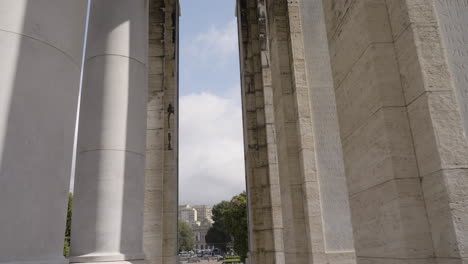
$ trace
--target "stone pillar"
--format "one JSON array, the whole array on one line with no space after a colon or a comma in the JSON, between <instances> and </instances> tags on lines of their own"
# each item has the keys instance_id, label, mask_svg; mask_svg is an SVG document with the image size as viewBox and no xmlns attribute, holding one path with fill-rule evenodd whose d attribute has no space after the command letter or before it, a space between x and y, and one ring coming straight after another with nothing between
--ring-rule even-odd
<instances>
[{"instance_id":1,"label":"stone pillar","mask_svg":"<svg viewBox=\"0 0 468 264\"><path fill-rule=\"evenodd\" d=\"M355 263L355 255L347 189L341 141L339 131L334 88L333 83L323 9L322 0L300 0L300 10L296 10L290 3L290 28L299 29L303 39L303 48L300 39L292 37L292 44L296 44L292 50L296 61L305 60L306 68L296 67L296 78L300 78L303 69L307 73L307 77L312 124L313 138L315 156L307 159L315 159L317 177L318 197L320 204L320 214L322 219L317 221L322 225L322 233L315 231L316 242L319 242L314 253L314 259L327 260L331 263ZM296 12L300 12L300 20L293 18L298 16Z\"/></svg>"},{"instance_id":2,"label":"stone pillar","mask_svg":"<svg viewBox=\"0 0 468 264\"><path fill-rule=\"evenodd\" d=\"M162 264L163 234L163 202L164 154L164 141L165 135L164 131L165 119L163 118L165 111L163 100L164 96L164 27L164 1L160 0L151 0L149 4L149 81L147 108L146 149L145 179L146 177L145 192L144 233L144 250L147 259L150 264Z\"/></svg>"},{"instance_id":3,"label":"stone pillar","mask_svg":"<svg viewBox=\"0 0 468 264\"><path fill-rule=\"evenodd\" d=\"M458 0L436 0L435 3L436 11L441 33L445 47L449 67L460 107L462 118L464 122L465 134L466 136L468 129L468 1Z\"/></svg>"},{"instance_id":4,"label":"stone pillar","mask_svg":"<svg viewBox=\"0 0 468 264\"><path fill-rule=\"evenodd\" d=\"M179 0L165 0L165 28L164 32L165 44L164 51L165 55L164 68L165 75L164 116L165 127L164 132L164 155L163 204L163 264L176 264L178 251L178 151L178 115L179 111L178 102L178 46L179 14Z\"/></svg>"},{"instance_id":5,"label":"stone pillar","mask_svg":"<svg viewBox=\"0 0 468 264\"><path fill-rule=\"evenodd\" d=\"M468 204L467 200L468 180L468 145L466 136L467 108L468 38L467 24L468 20L468 0L441 0L422 2L414 0L406 0L399 4L387 1L393 35L408 112L418 167L430 230L434 257L438 264L453 263L466 263L468 259Z\"/></svg>"},{"instance_id":6,"label":"stone pillar","mask_svg":"<svg viewBox=\"0 0 468 264\"><path fill-rule=\"evenodd\" d=\"M131 261L144 259L143 248L143 224L145 149L146 108L147 88L148 0L99 0L91 2L88 37L80 116L78 140L77 167L72 225L71 262Z\"/></svg>"},{"instance_id":7,"label":"stone pillar","mask_svg":"<svg viewBox=\"0 0 468 264\"><path fill-rule=\"evenodd\" d=\"M259 15L258 2L254 0L239 0L237 8L241 67L241 84L243 107L244 139L246 162L246 177L249 213L249 239L250 259L251 263L261 263L281 264L285 263L283 236L283 226L281 214L281 199L276 142L275 137L275 122L273 114L273 95L271 79L271 71L268 66L268 46L264 37L265 29L264 13Z\"/></svg>"},{"instance_id":8,"label":"stone pillar","mask_svg":"<svg viewBox=\"0 0 468 264\"><path fill-rule=\"evenodd\" d=\"M292 39L290 28L291 23L289 13L289 5L295 1L278 1L272 4L268 2L264 6L259 0L259 7L268 12L259 12L265 14L264 19L267 27L265 37L268 42L268 59L266 63L271 69L271 80L273 93L274 121L276 136L281 197L281 208L284 232L283 231L285 258L285 264L305 264L313 262L312 247L312 231L309 224L321 218L320 212L314 212L315 219L308 214L309 201L315 204L319 204L320 200L310 196L310 192L316 189L315 172L314 150L310 147L313 143L310 115L307 92L307 83L302 81L301 86L295 86L296 74L292 66L301 64L304 71L303 60L299 61L291 49ZM302 136L310 137L306 145L301 140ZM304 155L311 159L306 163L302 162ZM322 230L320 223L316 223L315 230ZM302 41L299 37L294 40ZM296 100L300 98L299 105ZM294 28L301 30L298 26Z\"/></svg>"},{"instance_id":9,"label":"stone pillar","mask_svg":"<svg viewBox=\"0 0 468 264\"><path fill-rule=\"evenodd\" d=\"M172 0L151 0L150 4L149 77L149 88L147 108L147 124L146 167L145 171L146 177L144 233L144 247L148 262L156 264L175 264L177 260L178 247L177 240L178 186L177 156L178 152L178 82L178 41L177 37L179 10L178 1Z\"/></svg>"},{"instance_id":10,"label":"stone pillar","mask_svg":"<svg viewBox=\"0 0 468 264\"><path fill-rule=\"evenodd\" d=\"M272 71L273 100L274 108L281 195L285 253L285 263L355 263L355 259L346 184L336 112L331 73L328 56L317 53L328 52L324 24L322 7L318 1L304 1L290 0L267 4L267 15L265 21L268 26L265 36L269 41L270 51L268 65Z\"/></svg>"},{"instance_id":11,"label":"stone pillar","mask_svg":"<svg viewBox=\"0 0 468 264\"><path fill-rule=\"evenodd\" d=\"M55 264L68 263L63 256L64 235L75 125L87 4L86 0L67 1L57 0L28 1L23 0L0 1L0 210L0 263L40 263Z\"/></svg>"},{"instance_id":12,"label":"stone pillar","mask_svg":"<svg viewBox=\"0 0 468 264\"><path fill-rule=\"evenodd\" d=\"M362 0L342 2L323 1L325 14L335 92L348 186L356 252L358 263L464 263L467 257L467 218L468 212L466 203L468 148L453 83L442 44L440 31L434 8L434 1L405 0ZM463 9L463 1L445 1L445 4L458 2L457 12Z\"/></svg>"},{"instance_id":13,"label":"stone pillar","mask_svg":"<svg viewBox=\"0 0 468 264\"><path fill-rule=\"evenodd\" d=\"M396 57L386 2L382 0L362 0L334 5L330 2L323 1L325 13L335 93L349 194L356 253L358 263L386 263L391 260L395 263L428 263L433 253L428 221L418 171L405 100ZM396 5L402 1L393 1Z\"/></svg>"}]
</instances>

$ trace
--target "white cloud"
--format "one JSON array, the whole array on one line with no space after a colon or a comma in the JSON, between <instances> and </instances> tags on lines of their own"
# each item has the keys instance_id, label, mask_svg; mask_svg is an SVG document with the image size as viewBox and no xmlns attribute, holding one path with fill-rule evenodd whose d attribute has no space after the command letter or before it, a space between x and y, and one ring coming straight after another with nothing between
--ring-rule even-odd
<instances>
[{"instance_id":1,"label":"white cloud","mask_svg":"<svg viewBox=\"0 0 468 264\"><path fill-rule=\"evenodd\" d=\"M229 56L237 54L238 46L237 23L235 19L222 26L213 26L207 31L199 34L189 41L186 52L191 56L196 57L200 61L204 63L214 61L222 62Z\"/></svg>"},{"instance_id":2,"label":"white cloud","mask_svg":"<svg viewBox=\"0 0 468 264\"><path fill-rule=\"evenodd\" d=\"M245 189L245 179L243 145L242 114L239 98L217 96L212 94L203 92L180 97L180 135L179 170L180 203L203 204L213 204L223 200L228 200Z\"/></svg>"}]
</instances>

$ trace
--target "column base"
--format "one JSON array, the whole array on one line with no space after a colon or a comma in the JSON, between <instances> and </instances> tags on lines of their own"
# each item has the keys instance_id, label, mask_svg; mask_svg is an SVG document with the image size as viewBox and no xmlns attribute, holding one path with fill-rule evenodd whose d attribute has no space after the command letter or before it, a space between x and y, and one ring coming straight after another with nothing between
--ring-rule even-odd
<instances>
[{"instance_id":1,"label":"column base","mask_svg":"<svg viewBox=\"0 0 468 264\"><path fill-rule=\"evenodd\" d=\"M70 264L73 263L93 264L104 264L102 263L111 264L146 264L150 263L146 260L124 260L122 261L103 261L85 262L70 262Z\"/></svg>"},{"instance_id":2,"label":"column base","mask_svg":"<svg viewBox=\"0 0 468 264\"><path fill-rule=\"evenodd\" d=\"M104 264L102 263L110 264L149 264L149 261L145 260L120 260L102 261L98 261L80 262L72 262L70 259L70 264L74 263L87 264Z\"/></svg>"},{"instance_id":3,"label":"column base","mask_svg":"<svg viewBox=\"0 0 468 264\"><path fill-rule=\"evenodd\" d=\"M146 260L142 259L138 260L123 260L101 261L83 262L70 262L70 264L74 263L93 264L104 264L102 263L111 264L146 264L150 263Z\"/></svg>"},{"instance_id":4,"label":"column base","mask_svg":"<svg viewBox=\"0 0 468 264\"><path fill-rule=\"evenodd\" d=\"M91 255L73 256L69 258L69 263L85 263L89 264L94 263L99 263L106 262L118 264L132 263L139 264L147 264L146 258L144 253L139 253L137 254L109 254Z\"/></svg>"}]
</instances>

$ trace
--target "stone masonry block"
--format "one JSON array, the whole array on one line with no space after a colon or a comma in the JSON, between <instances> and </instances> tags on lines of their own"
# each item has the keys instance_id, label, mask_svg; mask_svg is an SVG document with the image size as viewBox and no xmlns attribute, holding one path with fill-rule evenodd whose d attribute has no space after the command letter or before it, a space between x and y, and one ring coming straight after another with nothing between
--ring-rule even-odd
<instances>
[{"instance_id":1,"label":"stone masonry block","mask_svg":"<svg viewBox=\"0 0 468 264\"><path fill-rule=\"evenodd\" d=\"M410 24L431 24L437 22L434 11L433 1L421 0L386 0L391 25L394 39L398 39L404 30L405 31Z\"/></svg>"},{"instance_id":2,"label":"stone masonry block","mask_svg":"<svg viewBox=\"0 0 468 264\"><path fill-rule=\"evenodd\" d=\"M442 170L434 173L423 178L423 188L428 215L431 224L432 238L434 245L436 257L445 258L468 258L468 252L467 244L468 240L468 201L466 198L468 195L468 169L455 169L453 170Z\"/></svg>"},{"instance_id":3,"label":"stone masonry block","mask_svg":"<svg viewBox=\"0 0 468 264\"><path fill-rule=\"evenodd\" d=\"M420 97L414 102L408 106L408 110L418 163L420 173L422 177L442 169L466 168L468 165L468 147L466 139L463 133L463 126L457 104L453 92L435 92L433 93L426 93Z\"/></svg>"},{"instance_id":4,"label":"stone masonry block","mask_svg":"<svg viewBox=\"0 0 468 264\"><path fill-rule=\"evenodd\" d=\"M398 60L403 88L407 104L409 104L413 101L425 91L448 91L452 89L450 74L448 70L437 24L412 24L406 29L395 43L395 48Z\"/></svg>"},{"instance_id":5,"label":"stone masonry block","mask_svg":"<svg viewBox=\"0 0 468 264\"><path fill-rule=\"evenodd\" d=\"M386 5L384 0L361 0L357 1L351 1L350 7L342 21L335 35L329 36L330 42L330 57L332 64L332 71L336 87L345 79L347 74L369 46L374 43L392 43L392 39L390 25L389 25Z\"/></svg>"},{"instance_id":6,"label":"stone masonry block","mask_svg":"<svg viewBox=\"0 0 468 264\"><path fill-rule=\"evenodd\" d=\"M426 218L425 207L424 201L419 179L393 179L371 188L355 194L350 197L350 202L355 243L356 252L357 256L363 256L375 258L392 258L396 259L417 258L430 258L432 255L432 242L429 229L429 224Z\"/></svg>"},{"instance_id":7,"label":"stone masonry block","mask_svg":"<svg viewBox=\"0 0 468 264\"><path fill-rule=\"evenodd\" d=\"M405 104L400 83L397 64L395 58L393 45L389 44L378 44L376 45L371 45L355 65L341 85L336 91L336 101L342 139L346 138L351 133L358 127L362 125L369 117L382 107L389 106L404 106Z\"/></svg>"},{"instance_id":8,"label":"stone masonry block","mask_svg":"<svg viewBox=\"0 0 468 264\"><path fill-rule=\"evenodd\" d=\"M363 191L369 188L396 178L414 178L419 176L417 170L410 131L405 107L383 108L376 113L369 119L367 123L358 129L348 138L343 141L344 159L349 193L354 194Z\"/></svg>"}]
</instances>

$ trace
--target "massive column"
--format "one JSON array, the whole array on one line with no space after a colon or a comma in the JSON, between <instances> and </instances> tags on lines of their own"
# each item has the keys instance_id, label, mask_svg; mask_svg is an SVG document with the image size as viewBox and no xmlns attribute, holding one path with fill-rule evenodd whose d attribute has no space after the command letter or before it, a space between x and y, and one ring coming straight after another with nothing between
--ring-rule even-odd
<instances>
[{"instance_id":1,"label":"massive column","mask_svg":"<svg viewBox=\"0 0 468 264\"><path fill-rule=\"evenodd\" d=\"M349 207L348 192L345 175L341 139L340 139L334 88L331 69L322 0L300 0L299 11L292 7L290 17L300 16L300 19L290 19L291 28L303 29L295 32L302 35L304 48L301 46L302 42L295 37L295 48L291 48L296 54L297 61L304 59L306 66L303 70L301 66L296 68L307 72L307 77L313 133L317 179L318 194L320 204L321 220L322 228L321 233L315 231L320 245L314 254L315 259L328 259L331 263L342 262L351 263L355 262L354 246ZM297 52L298 48L303 48L304 53Z\"/></svg>"},{"instance_id":2,"label":"massive column","mask_svg":"<svg viewBox=\"0 0 468 264\"><path fill-rule=\"evenodd\" d=\"M165 55L164 66L165 79L164 81L165 93L163 101L164 103L164 120L165 124L164 133L164 167L163 190L163 231L162 235L163 239L163 254L162 256L163 264L173 264L177 263L178 244L178 154L178 115L179 111L178 102L178 58L179 0L165 0L165 28L164 32L165 44L164 51Z\"/></svg>"},{"instance_id":3,"label":"massive column","mask_svg":"<svg viewBox=\"0 0 468 264\"><path fill-rule=\"evenodd\" d=\"M385 0L363 0L333 5L325 0L324 4L334 83L346 173L350 195L350 204L356 251L358 263L385 263L390 260L396 263L413 263L430 261L432 250L429 228L418 171L404 95L400 78Z\"/></svg>"},{"instance_id":4,"label":"massive column","mask_svg":"<svg viewBox=\"0 0 468 264\"><path fill-rule=\"evenodd\" d=\"M294 0L286 1L277 0L263 1L238 1L238 14L240 30L242 84L248 193L249 197L250 242L252 263L355 263L346 185L336 114L335 104L329 64L325 56L320 66L326 76L321 78L329 82L325 85L317 85L317 74L307 80L307 63L316 63L315 58L305 57L300 3ZM315 21L309 21L305 27L308 33L315 33L314 39L306 43L313 49L312 56L321 51L327 44L326 38L321 38L324 34L323 23L317 27L316 21L324 21L320 6L313 5ZM321 113L312 113L309 94L318 98L313 103L320 103L313 110Z\"/></svg>"},{"instance_id":5,"label":"massive column","mask_svg":"<svg viewBox=\"0 0 468 264\"><path fill-rule=\"evenodd\" d=\"M423 188L432 189L426 196L435 250L436 256L444 259L445 262L449 262L451 258L455 258L457 263L468 261L468 171L466 166L468 157L466 147L463 143L466 139L468 132L468 0L436 0L435 5L439 28L451 78L455 92L451 91L440 96L438 101L444 101L449 98L448 103L452 102L454 95L457 99L458 107L454 104L449 106L452 114L443 117L447 119L453 115L454 119L448 124L433 117L436 131L446 131L451 133L447 134L449 147L441 145L437 147L440 153L438 171L429 176ZM456 112L456 108L460 109L462 122L464 126L464 137L462 137L461 125ZM436 142L435 136L440 132L431 134L432 142ZM448 125L453 125L454 130L445 128ZM434 188L435 184L444 186L441 188ZM438 108L439 112L446 109ZM452 152L459 152L453 156Z\"/></svg>"},{"instance_id":6,"label":"massive column","mask_svg":"<svg viewBox=\"0 0 468 264\"><path fill-rule=\"evenodd\" d=\"M434 257L438 263L466 263L468 259L468 205L467 201L468 179L468 145L466 136L467 118L467 104L468 42L468 0L439 0L420 3L414 0L404 0L400 5L387 1L400 72L405 95L417 162L430 230Z\"/></svg>"},{"instance_id":7,"label":"massive column","mask_svg":"<svg viewBox=\"0 0 468 264\"><path fill-rule=\"evenodd\" d=\"M269 42L270 53L268 62L272 72L273 98L280 183L284 237L285 262L297 264L302 263L355 263L355 259L344 169L336 115L335 103L328 56L322 56L320 61L317 56L327 44L324 32L323 14L320 2L292 0L288 1L268 1L264 10L267 28L265 37Z\"/></svg>"},{"instance_id":8,"label":"massive column","mask_svg":"<svg viewBox=\"0 0 468 264\"><path fill-rule=\"evenodd\" d=\"M442 25L454 22L450 17L463 9L467 1L369 0L340 2L323 1L324 6L341 136L343 144L346 175L350 194L350 203L356 251L358 263L464 263L467 257L467 242L466 235L468 210L466 204L468 149L456 93L451 76L457 76L457 72L450 72L434 5L436 1ZM459 45L464 38L447 35ZM448 45L448 55L454 46ZM461 31L459 26L455 25L455 31Z\"/></svg>"},{"instance_id":9,"label":"massive column","mask_svg":"<svg viewBox=\"0 0 468 264\"><path fill-rule=\"evenodd\" d=\"M14 1L0 1L0 207L0 263L44 263L51 264L68 263L63 256L63 247L74 133L79 86L87 0L66 1L58 0L44 0L38 1L16 0Z\"/></svg>"},{"instance_id":10,"label":"massive column","mask_svg":"<svg viewBox=\"0 0 468 264\"><path fill-rule=\"evenodd\" d=\"M271 72L268 66L268 45L260 33L265 33L264 17L259 17L257 0L240 0L237 7L241 68L241 78L243 109L244 137L246 168L246 181L248 198L249 218L249 233L250 263L262 263L281 264L285 263L283 236L283 225L281 215L281 199L275 134L273 100L273 93L271 83Z\"/></svg>"},{"instance_id":11,"label":"massive column","mask_svg":"<svg viewBox=\"0 0 468 264\"><path fill-rule=\"evenodd\" d=\"M314 212L313 217L310 213L312 208L320 208L316 206L309 207L309 202L316 205L321 202L311 193L316 191L314 152L312 148L313 144L310 113L307 92L307 82L298 83L297 76L298 71L293 66L301 67L304 71L303 60L298 61L290 47L295 40L302 42L300 35L296 34L300 38L293 38L291 28L294 21L290 20L290 5L296 1L268 1L265 6L259 1L260 11L266 27L265 38L268 44L269 50L267 63L271 69L274 112L274 124L276 131L276 136L281 198L281 210L284 230L283 234L284 240L285 264L305 264L313 262L313 242L318 240L311 235L315 232L322 229L319 222L321 212ZM304 157L311 158L307 163L302 162ZM306 142L301 141L304 136L309 140ZM296 24L296 29L301 30Z\"/></svg>"},{"instance_id":12,"label":"massive column","mask_svg":"<svg viewBox=\"0 0 468 264\"><path fill-rule=\"evenodd\" d=\"M460 107L462 118L464 122L465 134L467 134L468 128L468 1L458 0L436 0L435 3L436 13L439 24L441 35L446 52L449 67Z\"/></svg>"},{"instance_id":13,"label":"massive column","mask_svg":"<svg viewBox=\"0 0 468 264\"><path fill-rule=\"evenodd\" d=\"M143 217L146 111L147 85L148 7L148 0L97 0L91 2L85 69L81 100L74 206L73 211L71 249L71 262L124 261L144 260L143 247Z\"/></svg>"},{"instance_id":14,"label":"massive column","mask_svg":"<svg viewBox=\"0 0 468 264\"><path fill-rule=\"evenodd\" d=\"M177 260L178 247L177 242L178 178L177 168L178 144L178 22L179 10L178 1L174 0L150 0L149 36L149 84L147 110L146 151L146 169L144 235L144 247L148 262L156 264L175 264Z\"/></svg>"}]
</instances>

